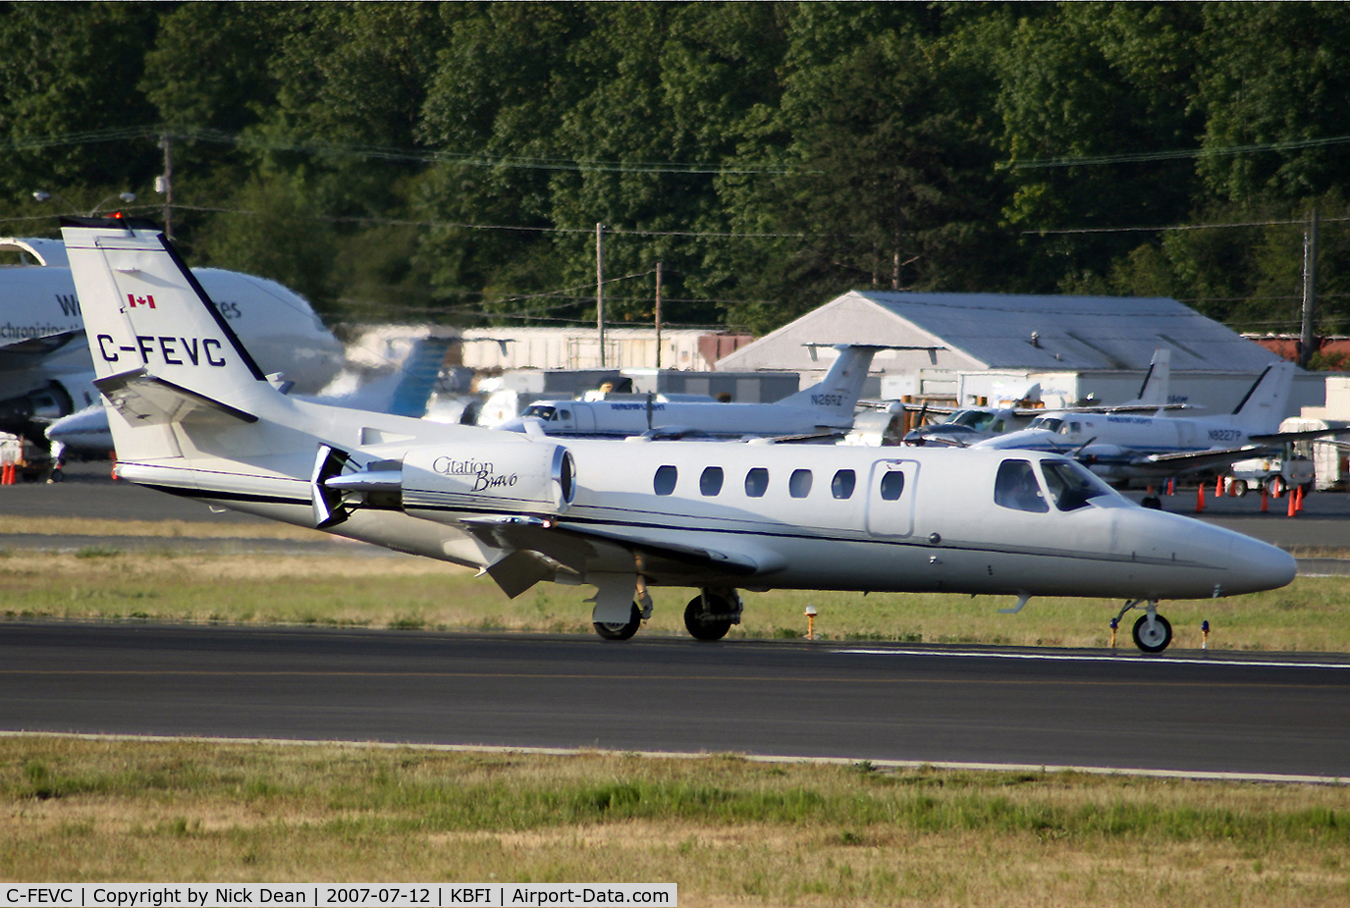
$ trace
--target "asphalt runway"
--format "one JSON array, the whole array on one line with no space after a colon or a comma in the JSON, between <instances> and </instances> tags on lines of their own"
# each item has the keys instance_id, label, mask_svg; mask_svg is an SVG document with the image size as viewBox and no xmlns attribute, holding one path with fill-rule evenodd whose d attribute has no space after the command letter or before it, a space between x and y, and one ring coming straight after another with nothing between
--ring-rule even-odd
<instances>
[{"instance_id":1,"label":"asphalt runway","mask_svg":"<svg viewBox=\"0 0 1350 908\"><path fill-rule=\"evenodd\" d=\"M613 645L594 638L326 630L0 622L0 730L606 749L665 752L720 752L883 761L1048 766L1350 778L1350 656L1262 656L1259 662L1231 652L1151 658L1123 650L1115 656L1096 651L978 649L734 641L711 645L676 639L641 639ZM65 483L0 486L0 514L266 524L108 479L106 464L76 465ZM1275 501L1263 515L1257 498L1210 500L1202 518L1282 545L1350 549L1350 495L1322 494L1309 497L1302 515L1288 519ZM355 543L183 538L172 544L220 551L278 550L405 557ZM139 543L129 537L18 535L0 536L0 546L59 548L96 543L131 548ZM1194 490L1163 501L1167 510L1193 514ZM1347 562L1320 558L1301 569L1341 570Z\"/></svg>"},{"instance_id":2,"label":"asphalt runway","mask_svg":"<svg viewBox=\"0 0 1350 908\"><path fill-rule=\"evenodd\" d=\"M0 730L116 734L367 741L657 752L731 752L774 756L1284 775L1330 779L1350 777L1350 657L1270 658L1258 663L1233 654L1171 659L1089 652L895 647L778 641L710 644L674 639L606 643L599 638L286 629L20 623L0 624Z\"/></svg>"}]
</instances>

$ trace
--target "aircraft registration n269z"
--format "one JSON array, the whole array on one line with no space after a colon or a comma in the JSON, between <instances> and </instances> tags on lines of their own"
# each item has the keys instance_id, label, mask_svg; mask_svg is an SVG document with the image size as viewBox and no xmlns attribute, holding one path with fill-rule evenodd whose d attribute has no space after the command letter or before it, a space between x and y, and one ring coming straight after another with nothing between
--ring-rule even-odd
<instances>
[{"instance_id":1,"label":"aircraft registration n269z","mask_svg":"<svg viewBox=\"0 0 1350 908\"><path fill-rule=\"evenodd\" d=\"M1171 627L1155 610L1156 601L1233 595L1284 586L1296 573L1288 553L1237 533L1135 505L1062 456L1033 452L919 448L907 450L717 442L568 441L411 419L290 399L270 384L163 235L149 222L114 218L66 220L63 229L92 345L117 355L95 357L98 387L108 402L121 477L148 487L417 554L477 567L513 597L542 581L594 585L592 621L602 638L628 639L651 610L650 586L683 586L699 590L685 611L686 626L697 639L718 640L742 617L739 591L784 588L865 591L930 591L1017 596L1017 609L1034 595L1112 597L1146 609L1134 628L1138 645L1159 652L1171 641Z\"/></svg>"}]
</instances>

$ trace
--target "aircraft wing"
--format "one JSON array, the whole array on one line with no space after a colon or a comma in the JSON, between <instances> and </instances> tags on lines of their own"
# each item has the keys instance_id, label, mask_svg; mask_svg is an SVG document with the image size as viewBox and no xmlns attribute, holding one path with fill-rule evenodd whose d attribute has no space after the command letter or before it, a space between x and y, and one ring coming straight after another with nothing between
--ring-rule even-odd
<instances>
[{"instance_id":1,"label":"aircraft wing","mask_svg":"<svg viewBox=\"0 0 1350 908\"><path fill-rule=\"evenodd\" d=\"M1268 449L1267 445L1253 444L1236 447L1189 452L1163 453L1126 457L1125 462L1129 467L1146 472L1155 472L1160 476L1165 476L1226 465L1239 460L1257 456ZM1120 462L1117 457L1097 455L1086 449L1077 459L1090 467L1094 462L1107 463L1113 461Z\"/></svg>"},{"instance_id":2,"label":"aircraft wing","mask_svg":"<svg viewBox=\"0 0 1350 908\"><path fill-rule=\"evenodd\" d=\"M705 577L711 574L735 577L747 577L774 573L787 565L780 556L768 551L728 551L671 542L637 528L610 530L567 523L565 518L488 517L463 520L467 530L482 542L505 553L497 563L485 570L510 595L515 596L561 567L584 575L596 560L611 554L636 565L641 556L641 572L648 576L675 577Z\"/></svg>"},{"instance_id":3,"label":"aircraft wing","mask_svg":"<svg viewBox=\"0 0 1350 908\"><path fill-rule=\"evenodd\" d=\"M202 422L257 422L256 416L149 374L143 367L136 370L99 379L94 383L100 391L124 417L136 424L149 425L162 424L191 417Z\"/></svg>"},{"instance_id":4,"label":"aircraft wing","mask_svg":"<svg viewBox=\"0 0 1350 908\"><path fill-rule=\"evenodd\" d=\"M76 339L84 335L83 329L43 336L36 338L27 338L0 346L0 371L14 370L31 367L47 356L63 348Z\"/></svg>"},{"instance_id":5,"label":"aircraft wing","mask_svg":"<svg viewBox=\"0 0 1350 908\"><path fill-rule=\"evenodd\" d=\"M1315 429L1248 436L1251 440L1264 443L1268 445L1330 436L1350 434L1350 426L1341 428Z\"/></svg>"}]
</instances>

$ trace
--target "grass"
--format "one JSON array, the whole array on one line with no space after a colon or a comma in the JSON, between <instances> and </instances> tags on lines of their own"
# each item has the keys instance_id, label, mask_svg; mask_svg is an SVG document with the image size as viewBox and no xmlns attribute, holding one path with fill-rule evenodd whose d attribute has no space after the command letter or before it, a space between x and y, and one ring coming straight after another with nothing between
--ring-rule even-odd
<instances>
[{"instance_id":1,"label":"grass","mask_svg":"<svg viewBox=\"0 0 1350 908\"><path fill-rule=\"evenodd\" d=\"M164 549L130 554L103 545L68 553L0 549L0 616L69 619L147 619L184 622L272 623L447 630L456 629L590 633L588 588L543 584L510 601L487 578L475 578L472 571L436 561L405 556L387 557L201 554L176 551L167 539ZM745 595L745 622L731 631L732 638L793 638L806 634L805 606L817 606L816 634L831 640L1105 647L1110 643L1109 621L1120 610L1120 601L1035 598L1020 615L1001 615L997 609L1011 605L1012 598L778 591ZM1202 620L1211 622L1211 649L1350 652L1350 611L1341 606L1350 596L1350 577L1302 577L1284 589L1230 599L1168 602L1161 608L1175 627L1174 648L1199 648ZM653 589L656 609L643 634L685 634L681 615L692 590ZM1131 649L1130 628L1135 616L1127 615L1117 636L1117 646Z\"/></svg>"},{"instance_id":2,"label":"grass","mask_svg":"<svg viewBox=\"0 0 1350 908\"><path fill-rule=\"evenodd\" d=\"M48 736L0 737L0 876L12 881L527 882L676 882L683 905L1234 905L1344 905L1350 898L1350 788L1328 786L1282 786L1032 773L981 773L752 762L729 754L679 760L596 753L569 757L330 745L220 744L195 741L111 741Z\"/></svg>"}]
</instances>

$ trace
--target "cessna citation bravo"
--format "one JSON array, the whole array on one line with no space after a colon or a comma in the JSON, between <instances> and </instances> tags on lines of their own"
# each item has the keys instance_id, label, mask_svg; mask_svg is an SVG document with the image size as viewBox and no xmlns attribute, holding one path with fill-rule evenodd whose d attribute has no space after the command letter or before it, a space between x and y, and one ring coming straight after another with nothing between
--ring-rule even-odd
<instances>
[{"instance_id":1,"label":"cessna citation bravo","mask_svg":"<svg viewBox=\"0 0 1350 908\"><path fill-rule=\"evenodd\" d=\"M930 591L1017 596L1017 609L1034 595L1125 598L1125 610L1143 607L1133 633L1140 648L1157 653L1170 643L1171 628L1154 606L1162 598L1209 598L1277 588L1293 580L1296 563L1287 553L1253 539L1180 516L1139 508L1065 457L1037 452L921 449L907 451L746 443L558 440L347 409L289 398L273 387L168 242L150 222L118 218L65 220L63 229L117 449L119 476L151 488L397 549L479 568L512 597L545 580L595 586L593 621L601 637L626 640L650 614L652 585L683 586L700 590L685 610L686 627L698 639L718 640L742 617L739 590L786 588L870 591Z\"/></svg>"}]
</instances>

